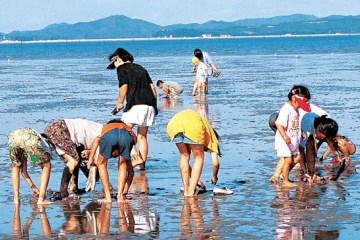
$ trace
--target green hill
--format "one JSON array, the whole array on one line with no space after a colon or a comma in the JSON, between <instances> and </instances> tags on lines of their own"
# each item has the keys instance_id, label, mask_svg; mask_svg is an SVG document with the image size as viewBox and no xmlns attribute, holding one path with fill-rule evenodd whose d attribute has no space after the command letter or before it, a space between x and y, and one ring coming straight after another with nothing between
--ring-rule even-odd
<instances>
[{"instance_id":1,"label":"green hill","mask_svg":"<svg viewBox=\"0 0 360 240\"><path fill-rule=\"evenodd\" d=\"M161 26L139 19L134 19L121 15L117 15L89 22L81 22L73 24L62 23L50 25L43 29L34 31L14 31L7 34L1 34L5 39L10 40L26 41L33 40L60 40L83 39L136 38L190 37L213 36L249 36L272 35L282 35L286 34L291 35L314 34L356 34L360 33L360 16L331 16L320 18L312 15L294 14L294 15L265 18L245 19L232 22L218 21L211 21L201 24L196 23L186 24L176 24L165 26Z\"/></svg>"}]
</instances>

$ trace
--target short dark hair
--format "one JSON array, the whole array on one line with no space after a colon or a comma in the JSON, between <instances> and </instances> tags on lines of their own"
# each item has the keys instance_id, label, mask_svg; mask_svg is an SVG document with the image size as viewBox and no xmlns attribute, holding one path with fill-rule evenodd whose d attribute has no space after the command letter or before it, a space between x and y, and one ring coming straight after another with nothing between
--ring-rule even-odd
<instances>
[{"instance_id":1,"label":"short dark hair","mask_svg":"<svg viewBox=\"0 0 360 240\"><path fill-rule=\"evenodd\" d=\"M159 86L160 84L165 82L161 81L163 80L158 80L156 84L159 88Z\"/></svg>"},{"instance_id":2,"label":"short dark hair","mask_svg":"<svg viewBox=\"0 0 360 240\"><path fill-rule=\"evenodd\" d=\"M311 97L309 89L307 87L300 85L294 85L290 91L288 95L288 99L290 100L293 95L301 95L309 100L310 100Z\"/></svg>"},{"instance_id":3,"label":"short dark hair","mask_svg":"<svg viewBox=\"0 0 360 240\"><path fill-rule=\"evenodd\" d=\"M116 118L114 119L113 119L107 122L106 124L115 123L124 123L120 118Z\"/></svg>"},{"instance_id":4,"label":"short dark hair","mask_svg":"<svg viewBox=\"0 0 360 240\"><path fill-rule=\"evenodd\" d=\"M328 138L332 138L336 136L338 131L338 125L336 121L328 117L326 116L328 115L323 115L320 117L315 118L314 122L314 126L316 130L319 126L319 131L325 135L327 139Z\"/></svg>"},{"instance_id":5,"label":"short dark hair","mask_svg":"<svg viewBox=\"0 0 360 240\"><path fill-rule=\"evenodd\" d=\"M194 56L198 58L200 61L203 57L203 54L201 50L199 49L195 49L194 52Z\"/></svg>"}]
</instances>

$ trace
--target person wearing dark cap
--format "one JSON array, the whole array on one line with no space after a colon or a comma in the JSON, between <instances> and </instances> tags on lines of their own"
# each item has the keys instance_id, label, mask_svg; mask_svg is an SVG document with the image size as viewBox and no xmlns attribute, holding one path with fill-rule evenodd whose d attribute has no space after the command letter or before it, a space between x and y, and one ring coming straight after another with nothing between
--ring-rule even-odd
<instances>
[{"instance_id":1,"label":"person wearing dark cap","mask_svg":"<svg viewBox=\"0 0 360 240\"><path fill-rule=\"evenodd\" d=\"M119 92L115 110L115 114L122 109L124 109L121 119L123 122L132 128L136 125L138 126L137 131L137 140L139 144L139 151L140 157L144 160L144 164L140 165L140 169L145 169L145 164L148 153L148 145L147 136L148 128L155 123L155 117L158 113L157 106L157 96L156 89L150 77L148 72L145 68L138 64L133 63L134 59L132 55L123 48L119 48L109 56L109 62L108 69L116 69L119 83ZM134 155L134 149L133 151L131 155ZM124 101L126 101L126 105L124 105Z\"/></svg>"}]
</instances>

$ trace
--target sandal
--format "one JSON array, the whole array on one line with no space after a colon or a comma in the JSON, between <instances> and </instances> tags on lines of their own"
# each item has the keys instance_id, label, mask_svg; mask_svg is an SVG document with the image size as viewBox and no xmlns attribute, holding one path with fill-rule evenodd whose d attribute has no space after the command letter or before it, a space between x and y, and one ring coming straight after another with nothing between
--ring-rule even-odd
<instances>
[{"instance_id":1,"label":"sandal","mask_svg":"<svg viewBox=\"0 0 360 240\"><path fill-rule=\"evenodd\" d=\"M77 194L73 193L72 193L68 195L68 197L61 198L63 199L61 200L66 200L64 201L69 200L75 200L79 199L79 196Z\"/></svg>"},{"instance_id":2,"label":"sandal","mask_svg":"<svg viewBox=\"0 0 360 240\"><path fill-rule=\"evenodd\" d=\"M54 202L58 200L62 200L63 199L63 195L59 192L55 192L51 195L50 200L50 201Z\"/></svg>"}]
</instances>

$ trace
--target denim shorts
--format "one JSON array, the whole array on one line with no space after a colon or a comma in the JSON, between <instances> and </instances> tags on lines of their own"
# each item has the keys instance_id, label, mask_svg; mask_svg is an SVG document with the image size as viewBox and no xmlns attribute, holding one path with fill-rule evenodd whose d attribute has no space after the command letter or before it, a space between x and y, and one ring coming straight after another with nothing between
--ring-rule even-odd
<instances>
[{"instance_id":1,"label":"denim shorts","mask_svg":"<svg viewBox=\"0 0 360 240\"><path fill-rule=\"evenodd\" d=\"M178 143L193 144L197 144L197 143L188 138L182 133L177 133L179 134L176 134L173 140L174 143Z\"/></svg>"},{"instance_id":2,"label":"denim shorts","mask_svg":"<svg viewBox=\"0 0 360 240\"><path fill-rule=\"evenodd\" d=\"M112 130L111 130L102 136L100 142L100 154L104 157L108 159L113 157L111 153L115 150L118 150L120 155L125 158L125 159L130 160L130 153L134 144L134 139L127 130L123 129L119 129L117 128Z\"/></svg>"}]
</instances>

